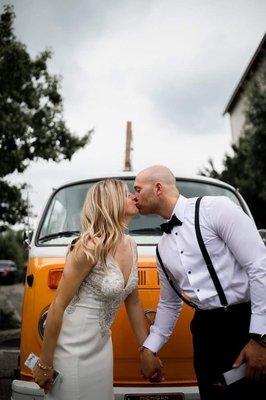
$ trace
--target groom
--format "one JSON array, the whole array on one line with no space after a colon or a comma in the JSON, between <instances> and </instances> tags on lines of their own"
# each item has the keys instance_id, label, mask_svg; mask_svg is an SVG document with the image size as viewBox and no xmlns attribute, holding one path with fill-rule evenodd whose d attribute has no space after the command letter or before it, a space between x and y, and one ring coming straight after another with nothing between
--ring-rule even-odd
<instances>
[{"instance_id":1,"label":"groom","mask_svg":"<svg viewBox=\"0 0 266 400\"><path fill-rule=\"evenodd\" d=\"M140 349L142 374L147 378L153 379L160 376L156 354L169 338L174 328L184 301L196 309L191 324L194 353L194 366L202 400L235 399L261 399L259 392L266 394L266 249L253 221L237 206L228 198L221 196L207 196L200 199L183 197L177 190L175 177L166 166L152 166L140 172L135 178L135 200L141 214L157 214L170 221L162 225L164 233L158 245L157 262L160 279L160 300L155 321L151 328L150 333ZM224 387L219 384L223 372L239 366L245 362L247 363L245 379Z\"/></svg>"}]
</instances>

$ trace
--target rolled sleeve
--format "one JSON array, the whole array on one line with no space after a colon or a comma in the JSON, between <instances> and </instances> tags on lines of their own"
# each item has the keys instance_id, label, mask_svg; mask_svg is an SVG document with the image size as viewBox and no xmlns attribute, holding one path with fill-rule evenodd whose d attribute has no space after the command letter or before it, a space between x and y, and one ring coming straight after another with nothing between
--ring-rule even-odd
<instances>
[{"instance_id":1,"label":"rolled sleeve","mask_svg":"<svg viewBox=\"0 0 266 400\"><path fill-rule=\"evenodd\" d=\"M249 216L243 212L243 210L225 197L221 197L216 202L215 207L212 207L212 214L211 216L215 229L233 254L238 263L245 269L249 279L250 293L252 311L250 327L250 332L254 332L262 334L266 332L266 248L260 236L255 224Z\"/></svg>"}]
</instances>

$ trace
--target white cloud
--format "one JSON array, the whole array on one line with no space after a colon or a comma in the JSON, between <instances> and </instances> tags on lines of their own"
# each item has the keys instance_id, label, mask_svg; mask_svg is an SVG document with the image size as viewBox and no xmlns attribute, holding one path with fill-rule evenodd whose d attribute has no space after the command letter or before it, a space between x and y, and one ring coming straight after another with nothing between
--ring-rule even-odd
<instances>
[{"instance_id":1,"label":"white cloud","mask_svg":"<svg viewBox=\"0 0 266 400\"><path fill-rule=\"evenodd\" d=\"M28 44L30 52L34 55L49 45L54 49L54 56L50 64L51 71L63 75L62 87L65 109L65 117L70 128L80 136L93 125L96 129L90 145L76 154L71 162L64 162L60 164L40 162L34 164L20 177L14 176L13 180L27 180L32 186L31 198L35 211L39 212L53 187L72 179L85 178L87 174L123 170L126 121L132 120L134 137L133 166L136 171L150 164L163 163L181 173L194 174L212 157L220 168L225 151L229 150L231 140L228 122L221 114L233 89L254 52L264 32L265 26L266 3L260 0L240 1L166 1L88 1L82 0L72 1L58 0L52 1L14 1L16 14L16 31L21 41Z\"/></svg>"}]
</instances>

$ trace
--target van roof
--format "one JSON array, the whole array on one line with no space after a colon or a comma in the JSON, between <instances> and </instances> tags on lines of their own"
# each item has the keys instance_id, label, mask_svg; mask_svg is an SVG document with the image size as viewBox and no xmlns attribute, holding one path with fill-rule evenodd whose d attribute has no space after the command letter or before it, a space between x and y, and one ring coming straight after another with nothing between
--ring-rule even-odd
<instances>
[{"instance_id":1,"label":"van roof","mask_svg":"<svg viewBox=\"0 0 266 400\"><path fill-rule=\"evenodd\" d=\"M57 190L66 186L71 186L75 184L79 184L84 183L91 180L100 180L110 178L124 178L131 179L129 178L135 179L137 173L134 171L120 171L116 173L106 173L92 174L88 174L87 178L83 178L72 181L68 181L57 187L53 190ZM199 175L178 175L173 172L177 180L191 180L204 182L208 183L212 183L217 185L221 185L230 189L235 190L235 188L227 183L217 179L212 178Z\"/></svg>"}]
</instances>

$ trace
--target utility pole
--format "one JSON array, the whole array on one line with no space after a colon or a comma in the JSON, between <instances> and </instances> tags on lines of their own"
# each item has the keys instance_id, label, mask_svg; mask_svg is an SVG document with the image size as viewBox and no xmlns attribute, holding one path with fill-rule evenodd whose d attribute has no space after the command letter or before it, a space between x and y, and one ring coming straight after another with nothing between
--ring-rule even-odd
<instances>
[{"instance_id":1,"label":"utility pole","mask_svg":"<svg viewBox=\"0 0 266 400\"><path fill-rule=\"evenodd\" d=\"M131 121L127 121L126 139L126 143L125 158L124 171L132 171L131 158L131 150L133 150L132 146L131 148L132 138L132 123Z\"/></svg>"}]
</instances>

